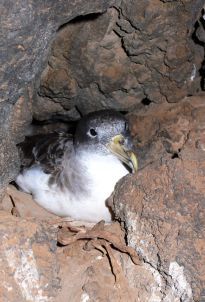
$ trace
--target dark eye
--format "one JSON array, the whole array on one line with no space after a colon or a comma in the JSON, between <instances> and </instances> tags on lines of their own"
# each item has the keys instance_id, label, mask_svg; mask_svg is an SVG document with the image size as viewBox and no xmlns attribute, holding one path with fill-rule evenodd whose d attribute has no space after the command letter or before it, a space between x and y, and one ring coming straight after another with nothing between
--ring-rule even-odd
<instances>
[{"instance_id":1,"label":"dark eye","mask_svg":"<svg viewBox=\"0 0 205 302\"><path fill-rule=\"evenodd\" d=\"M97 136L97 133L95 129L93 128L92 127L89 131L90 136L94 137Z\"/></svg>"}]
</instances>

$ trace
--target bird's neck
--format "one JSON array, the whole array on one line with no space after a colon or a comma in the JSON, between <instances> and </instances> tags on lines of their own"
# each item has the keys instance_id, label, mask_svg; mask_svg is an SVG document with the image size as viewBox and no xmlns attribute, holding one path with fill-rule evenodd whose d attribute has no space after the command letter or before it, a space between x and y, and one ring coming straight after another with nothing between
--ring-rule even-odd
<instances>
[{"instance_id":1,"label":"bird's neck","mask_svg":"<svg viewBox=\"0 0 205 302\"><path fill-rule=\"evenodd\" d=\"M57 183L60 188L64 191L68 190L71 194L75 195L76 193L78 194L87 195L90 193L89 192L87 184L89 180L89 179L86 167L83 163L80 158L77 154L73 152L69 157L65 157L62 164L62 169L58 176L56 183Z\"/></svg>"},{"instance_id":2,"label":"bird's neck","mask_svg":"<svg viewBox=\"0 0 205 302\"><path fill-rule=\"evenodd\" d=\"M126 169L122 164L115 156L111 155L105 155L97 153L92 152L84 152L79 154L77 158L73 162L75 169L77 165L77 170L76 172L79 178L79 181L81 186L81 190L86 188L88 194L93 195L93 197L100 196L104 199L109 197L112 192L117 181L128 173ZM83 181L82 178L82 173L83 175Z\"/></svg>"},{"instance_id":3,"label":"bird's neck","mask_svg":"<svg viewBox=\"0 0 205 302\"><path fill-rule=\"evenodd\" d=\"M57 182L62 189L67 190L67 189L75 195L80 193L84 197L92 195L100 195L104 198L107 198L112 192L117 181L129 172L126 169L119 160L114 157L116 156L108 155L107 156L97 153L83 152L78 154L74 153L69 158L65 158L63 164L63 168L60 174Z\"/></svg>"}]
</instances>

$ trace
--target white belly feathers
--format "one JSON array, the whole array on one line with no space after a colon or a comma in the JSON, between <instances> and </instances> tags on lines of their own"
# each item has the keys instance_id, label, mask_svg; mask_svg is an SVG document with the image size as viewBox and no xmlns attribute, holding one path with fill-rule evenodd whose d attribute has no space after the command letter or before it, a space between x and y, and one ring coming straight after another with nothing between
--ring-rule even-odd
<instances>
[{"instance_id":1,"label":"white belly feathers","mask_svg":"<svg viewBox=\"0 0 205 302\"><path fill-rule=\"evenodd\" d=\"M32 194L36 202L40 205L56 215L65 217L69 216L75 219L80 220L92 221L96 222L103 219L106 221L111 221L111 214L105 204L106 199L110 196L113 191L117 181L128 173L127 169L122 164L117 158L112 155L104 156L86 153L81 157L80 162L76 162L76 165L81 165L85 168L83 170L85 174L84 177L88 190L88 194L82 194L82 192L75 194L70 190L66 188L63 189L55 184L49 185L49 181L50 175L43 172L42 168L37 165L26 170L18 176L16 181L20 188L24 191ZM67 162L65 169L69 169L69 162Z\"/></svg>"}]
</instances>

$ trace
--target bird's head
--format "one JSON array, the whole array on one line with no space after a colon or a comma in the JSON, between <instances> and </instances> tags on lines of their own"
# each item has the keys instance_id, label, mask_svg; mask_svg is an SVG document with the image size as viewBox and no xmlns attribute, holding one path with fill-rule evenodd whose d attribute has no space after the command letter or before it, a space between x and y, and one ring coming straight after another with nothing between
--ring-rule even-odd
<instances>
[{"instance_id":1,"label":"bird's head","mask_svg":"<svg viewBox=\"0 0 205 302\"><path fill-rule=\"evenodd\" d=\"M90 113L82 118L79 122L77 126L75 135L74 140L74 147L77 152L85 151L93 152L100 155L108 155L112 154L115 156L133 172L137 170L137 160L136 156L133 151L133 147L132 140L130 134L128 123L126 119L123 115L116 111L112 110L103 110L99 111Z\"/></svg>"}]
</instances>

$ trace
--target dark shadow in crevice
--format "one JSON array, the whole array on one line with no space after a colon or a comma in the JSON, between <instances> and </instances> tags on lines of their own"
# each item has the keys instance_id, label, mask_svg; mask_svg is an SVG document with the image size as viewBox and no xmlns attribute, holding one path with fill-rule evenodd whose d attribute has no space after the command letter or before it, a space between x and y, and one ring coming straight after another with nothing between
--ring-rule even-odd
<instances>
[{"instance_id":1,"label":"dark shadow in crevice","mask_svg":"<svg viewBox=\"0 0 205 302\"><path fill-rule=\"evenodd\" d=\"M174 159L179 158L179 154L176 152L174 153L173 153L171 158Z\"/></svg>"},{"instance_id":2,"label":"dark shadow in crevice","mask_svg":"<svg viewBox=\"0 0 205 302\"><path fill-rule=\"evenodd\" d=\"M91 14L82 15L78 16L71 20L61 25L58 29L58 31L60 31L66 27L67 25L72 24L80 23L89 22L95 21L98 17L102 15L104 13L89 13Z\"/></svg>"},{"instance_id":3,"label":"dark shadow in crevice","mask_svg":"<svg viewBox=\"0 0 205 302\"><path fill-rule=\"evenodd\" d=\"M205 48L205 42L201 41L198 37L197 35L197 31L201 25L201 27L203 27L204 32L205 30L205 21L203 17L204 13L205 15L205 11L203 8L201 12L201 17L195 22L194 29L193 33L191 37L195 44L200 45L200 46ZM204 59L201 63L201 67L198 71L201 78L200 85L202 90L205 90L205 57L204 55Z\"/></svg>"},{"instance_id":4,"label":"dark shadow in crevice","mask_svg":"<svg viewBox=\"0 0 205 302\"><path fill-rule=\"evenodd\" d=\"M145 106L149 106L152 102L149 98L145 97L146 98L142 99L141 103Z\"/></svg>"},{"instance_id":5,"label":"dark shadow in crevice","mask_svg":"<svg viewBox=\"0 0 205 302\"><path fill-rule=\"evenodd\" d=\"M122 110L118 111L123 115L125 115L129 113L129 111Z\"/></svg>"},{"instance_id":6,"label":"dark shadow in crevice","mask_svg":"<svg viewBox=\"0 0 205 302\"><path fill-rule=\"evenodd\" d=\"M171 158L173 159L180 158L181 147L180 149L179 147L178 151L177 151L173 153Z\"/></svg>"},{"instance_id":7,"label":"dark shadow in crevice","mask_svg":"<svg viewBox=\"0 0 205 302\"><path fill-rule=\"evenodd\" d=\"M204 47L205 43L199 40L199 38L198 38L196 33L198 28L200 27L200 23L203 24L202 22L198 21L197 20L194 26L194 31L191 37L195 44L197 44L203 47ZM204 21L202 17L201 19L200 17L200 21L202 19Z\"/></svg>"}]
</instances>

